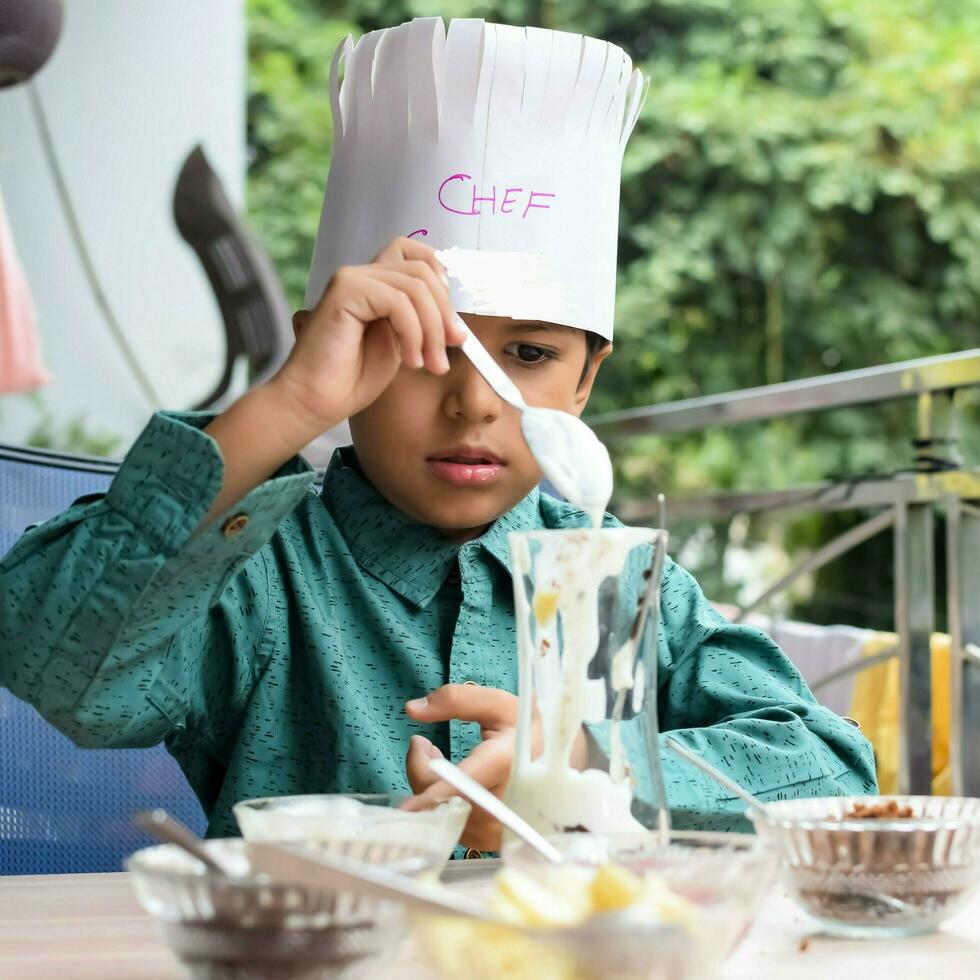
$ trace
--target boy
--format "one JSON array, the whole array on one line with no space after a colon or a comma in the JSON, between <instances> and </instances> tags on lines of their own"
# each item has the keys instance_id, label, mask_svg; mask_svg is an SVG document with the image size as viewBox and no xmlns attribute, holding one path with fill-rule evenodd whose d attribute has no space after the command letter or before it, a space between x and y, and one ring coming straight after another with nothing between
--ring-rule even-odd
<instances>
[{"instance_id":1,"label":"boy","mask_svg":"<svg viewBox=\"0 0 980 980\"><path fill-rule=\"evenodd\" d=\"M212 836L236 833L230 805L245 797L312 792L444 792L429 774L427 759L444 753L499 793L508 775L516 708L516 658L507 533L521 529L581 526L585 515L536 491L540 473L521 436L517 413L501 402L455 347L463 340L449 316L455 307L532 403L581 413L611 339L619 162L640 98L639 78L620 49L588 38L462 21L429 20L373 34L342 47L331 71L336 144L306 305L295 318L297 345L276 379L247 393L218 418L158 414L137 441L104 498L84 500L25 536L0 565L0 680L81 745L138 747L164 740L202 801ZM659 692L663 727L762 797L869 792L875 787L871 752L862 736L815 702L786 658L760 633L722 621L684 571L669 562L664 573ZM389 239L414 228L441 246L544 252L558 271L553 298L514 310L519 283L497 298L452 296L432 249L413 238L397 237L368 263L370 243ZM730 826L739 807L669 752L664 759L668 792L679 823ZM296 454L318 434L349 416L354 446L335 455L318 496L309 490L311 471ZM489 851L499 844L499 826L475 812L463 836L465 846Z\"/></svg>"}]
</instances>

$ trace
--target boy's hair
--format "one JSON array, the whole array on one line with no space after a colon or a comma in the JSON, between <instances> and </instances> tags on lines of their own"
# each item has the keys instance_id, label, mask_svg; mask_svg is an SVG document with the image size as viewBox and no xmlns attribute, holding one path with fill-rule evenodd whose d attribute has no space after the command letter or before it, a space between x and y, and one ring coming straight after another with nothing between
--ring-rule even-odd
<instances>
[{"instance_id":1,"label":"boy's hair","mask_svg":"<svg viewBox=\"0 0 980 980\"><path fill-rule=\"evenodd\" d=\"M607 339L592 331L585 331L586 337L586 359L582 374L580 378L579 386L584 382L590 370L595 357L601 351L610 343Z\"/></svg>"}]
</instances>

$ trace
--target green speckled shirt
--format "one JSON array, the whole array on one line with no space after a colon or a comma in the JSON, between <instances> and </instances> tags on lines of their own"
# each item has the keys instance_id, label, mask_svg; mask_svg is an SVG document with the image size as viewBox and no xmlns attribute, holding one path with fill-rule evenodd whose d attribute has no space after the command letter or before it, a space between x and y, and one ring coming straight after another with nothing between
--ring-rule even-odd
<instances>
[{"instance_id":1,"label":"green speckled shirt","mask_svg":"<svg viewBox=\"0 0 980 980\"><path fill-rule=\"evenodd\" d=\"M471 681L516 692L516 648L507 536L513 530L582 526L586 517L570 506L534 491L475 540L457 546L396 510L361 476L351 456L342 451L333 459L320 494L312 491L310 468L294 459L211 526L196 532L220 487L223 461L200 416L158 414L134 444L106 496L82 499L61 515L27 532L0 565L0 681L81 746L138 747L164 741L183 769L208 815L210 835L237 834L230 806L240 799L273 794L408 791L403 763L410 734L423 731L455 762L465 757L480 740L476 725L457 722L425 727L406 718L403 703L449 682ZM767 637L751 628L729 624L712 609L689 574L668 560L663 578L658 690L661 725L762 798L873 792L875 783L871 747L855 729L816 703L791 663ZM678 825L732 826L742 807L670 752L662 759L669 798Z\"/></svg>"}]
</instances>

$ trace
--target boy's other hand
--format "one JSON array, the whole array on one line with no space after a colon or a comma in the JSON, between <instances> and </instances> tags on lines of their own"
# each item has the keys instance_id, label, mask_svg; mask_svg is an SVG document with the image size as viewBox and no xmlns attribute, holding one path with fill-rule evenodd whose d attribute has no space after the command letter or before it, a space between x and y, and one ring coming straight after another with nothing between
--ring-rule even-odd
<instances>
[{"instance_id":1,"label":"boy's other hand","mask_svg":"<svg viewBox=\"0 0 980 980\"><path fill-rule=\"evenodd\" d=\"M422 735L416 735L411 738L406 764L409 782L416 795L405 804L406 809L426 809L435 802L460 794L449 784L436 778L428 767L429 759L442 757L441 751ZM483 742L459 767L501 799L504 795L513 757L514 743L512 735ZM474 804L459 842L465 847L483 851L498 851L501 845L501 824Z\"/></svg>"},{"instance_id":2,"label":"boy's other hand","mask_svg":"<svg viewBox=\"0 0 980 980\"><path fill-rule=\"evenodd\" d=\"M496 796L503 797L510 774L514 753L519 699L507 691L470 684L442 686L424 698L407 702L406 712L412 719L426 723L438 723L454 719L479 724L483 741L459 766ZM425 736L417 735L411 739L406 760L407 776L413 792L418 798L415 804L421 809L433 801L460 794L451 786L433 775L428 762L443 755ZM464 846L483 851L498 851L501 844L501 825L475 805L460 840ZM580 733L572 753L572 765L584 769L586 751L584 733ZM535 710L532 738L532 757L541 753L542 733L539 719Z\"/></svg>"},{"instance_id":3,"label":"boy's other hand","mask_svg":"<svg viewBox=\"0 0 980 980\"><path fill-rule=\"evenodd\" d=\"M370 405L392 380L402 364L440 374L450 369L445 347L460 344L465 336L453 323L445 272L428 245L404 237L390 242L369 265L344 267L336 271L314 311L294 317L298 339L286 363L271 383L278 388L297 419L314 436Z\"/></svg>"}]
</instances>

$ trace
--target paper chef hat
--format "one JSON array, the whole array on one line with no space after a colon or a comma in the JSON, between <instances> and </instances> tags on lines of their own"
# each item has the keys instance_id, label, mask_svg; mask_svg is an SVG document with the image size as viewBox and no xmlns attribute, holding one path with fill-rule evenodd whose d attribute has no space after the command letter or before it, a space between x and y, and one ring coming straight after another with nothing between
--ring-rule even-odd
<instances>
[{"instance_id":1,"label":"paper chef hat","mask_svg":"<svg viewBox=\"0 0 980 980\"><path fill-rule=\"evenodd\" d=\"M366 34L355 45L348 36L335 53L329 78L335 142L306 298L307 307L316 304L332 274L341 266L367 263L393 236L417 237L448 253L463 270L486 272L479 289L462 290L454 281L452 297L458 311L544 320L590 330L612 339L620 179L623 151L646 92L643 77L623 50L607 42L571 33L489 24L477 19L453 19L447 33L441 18L427 18Z\"/></svg>"}]
</instances>

